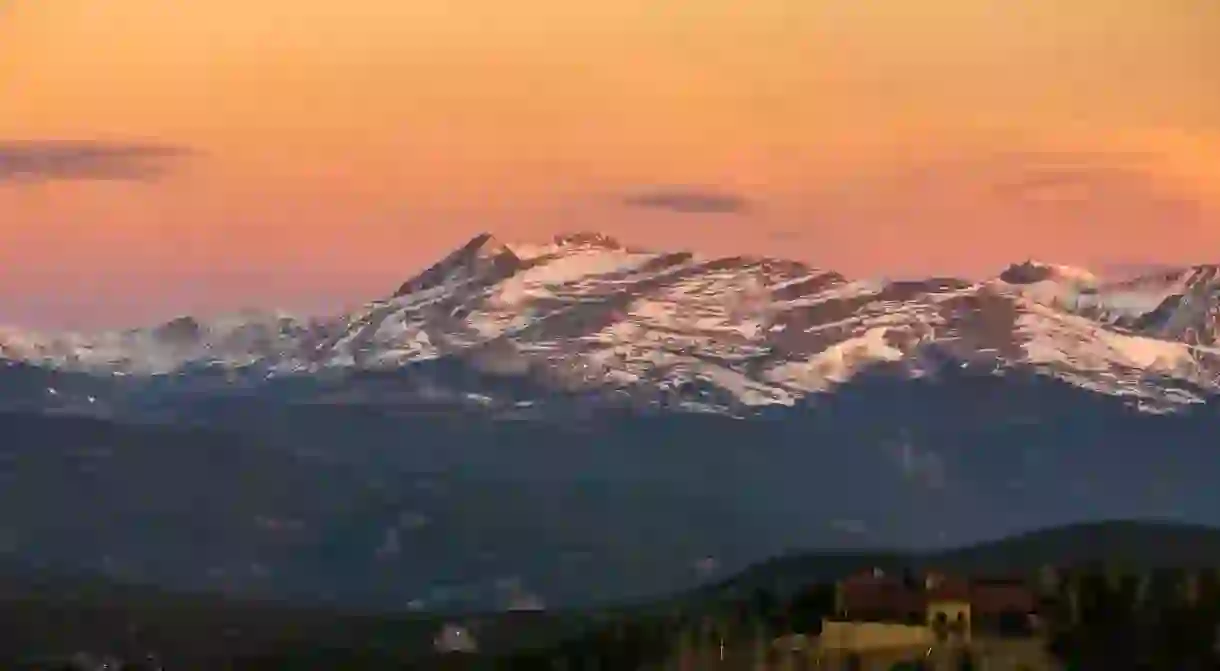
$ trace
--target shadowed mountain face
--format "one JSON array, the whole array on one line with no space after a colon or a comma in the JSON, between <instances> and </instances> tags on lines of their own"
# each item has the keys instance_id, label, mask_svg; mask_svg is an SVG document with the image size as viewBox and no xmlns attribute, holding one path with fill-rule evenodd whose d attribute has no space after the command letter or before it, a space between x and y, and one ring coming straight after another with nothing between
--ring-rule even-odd
<instances>
[{"instance_id":1,"label":"shadowed mountain face","mask_svg":"<svg viewBox=\"0 0 1220 671\"><path fill-rule=\"evenodd\" d=\"M16 559L182 587L221 588L243 594L424 609L529 602L576 604L644 596L689 586L792 548L945 547L1037 527L1095 519L1156 518L1220 524L1215 445L1220 354L1209 346L1217 274L1203 266L1108 283L1084 270L1029 261L981 283L942 277L898 282L862 282L786 260L636 250L596 234L573 234L542 245L511 245L481 235L385 298L333 318L307 319L257 311L213 321L184 317L158 327L87 336L40 336L7 329L0 336L0 472L0 551Z\"/></svg>"},{"instance_id":2,"label":"shadowed mountain face","mask_svg":"<svg viewBox=\"0 0 1220 671\"><path fill-rule=\"evenodd\" d=\"M803 548L946 547L1043 526L1096 519L1153 518L1220 524L1214 451L1215 411L1207 405L1186 413L1149 416L1111 398L1038 376L971 374L967 371L916 380L897 380L883 372L861 377L811 406L742 421L712 415L613 413L566 423L494 420L482 415L387 412L383 406L301 405L264 399L200 409L197 427L161 428L61 416L5 415L0 420L6 440L0 448L0 548L13 557L179 587L222 588L241 594L333 601L362 606L452 608L469 605L503 606L527 593L551 605L645 597L706 581L787 550Z\"/></svg>"}]
</instances>

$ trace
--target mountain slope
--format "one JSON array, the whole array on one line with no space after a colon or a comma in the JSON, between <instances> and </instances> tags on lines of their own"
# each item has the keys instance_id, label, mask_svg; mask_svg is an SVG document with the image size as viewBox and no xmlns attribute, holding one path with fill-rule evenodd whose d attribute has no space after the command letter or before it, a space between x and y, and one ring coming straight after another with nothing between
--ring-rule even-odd
<instances>
[{"instance_id":1,"label":"mountain slope","mask_svg":"<svg viewBox=\"0 0 1220 671\"><path fill-rule=\"evenodd\" d=\"M742 421L707 413L603 414L577 422L499 421L480 414L400 414L394 407L363 404L286 404L263 398L209 408L209 428L135 426L75 417L0 414L0 554L177 587L233 590L241 594L391 607L410 603L439 610L468 604L501 605L525 592L553 605L636 598L699 582L793 548L932 547L961 544L1034 528L1099 519L1165 519L1217 525L1216 407L1197 405L1166 415L1144 414L1114 397L1033 373L992 374L956 368L912 381L878 370L858 375L809 408L774 407L764 416Z\"/></svg>"},{"instance_id":2,"label":"mountain slope","mask_svg":"<svg viewBox=\"0 0 1220 671\"><path fill-rule=\"evenodd\" d=\"M879 369L905 378L937 375L951 367L981 368L1000 375L1026 370L1064 380L1092 391L1129 398L1145 410L1164 411L1209 399L1220 386L1220 350L1214 349L1220 306L1215 267L1198 267L1111 284L1083 270L1029 261L982 282L950 278L889 282L852 281L839 274L795 262L753 257L706 258L690 253L634 250L598 233L562 235L546 245L511 245L481 234L383 299L336 317L301 319L277 313L250 313L213 321L184 317L153 328L95 335L39 336L14 331L0 332L0 357L57 371L155 379L156 388L212 393L235 386L247 391L279 378L301 378L327 387L327 400L367 401L392 384L395 403L460 405L513 413L565 399L563 409L616 407L751 414L764 407L804 405L864 371Z\"/></svg>"},{"instance_id":3,"label":"mountain slope","mask_svg":"<svg viewBox=\"0 0 1220 671\"><path fill-rule=\"evenodd\" d=\"M699 582L791 548L932 547L966 543L1032 528L1098 519L1151 518L1217 524L1217 351L1209 345L1215 275L1204 266L1113 282L1076 269L1028 261L982 282L947 277L873 283L791 261L638 250L596 234L572 234L541 245L507 244L482 235L386 296L345 314L320 319L251 312L216 320L181 318L153 328L89 335L0 333L0 553L64 568L94 570L164 585L306 600L444 609L538 597L548 604L578 604L652 594Z\"/></svg>"}]
</instances>

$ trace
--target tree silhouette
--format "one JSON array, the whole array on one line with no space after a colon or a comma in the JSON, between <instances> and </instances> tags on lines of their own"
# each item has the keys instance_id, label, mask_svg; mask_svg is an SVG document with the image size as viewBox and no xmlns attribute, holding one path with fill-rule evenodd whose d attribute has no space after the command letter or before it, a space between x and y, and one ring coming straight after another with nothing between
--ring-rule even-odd
<instances>
[{"instance_id":1,"label":"tree silhouette","mask_svg":"<svg viewBox=\"0 0 1220 671\"><path fill-rule=\"evenodd\" d=\"M820 632L822 620L833 614L835 607L835 596L834 587L827 585L811 585L798 592L788 605L789 624L794 631L808 634Z\"/></svg>"},{"instance_id":2,"label":"tree silhouette","mask_svg":"<svg viewBox=\"0 0 1220 671\"><path fill-rule=\"evenodd\" d=\"M1068 593L1075 606L1049 612L1051 640L1047 650L1069 668L1114 670L1142 668L1170 671L1210 668L1217 662L1214 647L1217 624L1220 620L1220 605L1205 596L1210 587L1205 576L1194 570L1170 571L1161 569L1139 575L1121 572L1111 567L1094 566L1084 571L1074 571Z\"/></svg>"},{"instance_id":3,"label":"tree silhouette","mask_svg":"<svg viewBox=\"0 0 1220 671\"><path fill-rule=\"evenodd\" d=\"M752 666L755 670L763 671L769 668L770 661L769 656L772 638L764 623L760 621L755 624L753 637Z\"/></svg>"}]
</instances>

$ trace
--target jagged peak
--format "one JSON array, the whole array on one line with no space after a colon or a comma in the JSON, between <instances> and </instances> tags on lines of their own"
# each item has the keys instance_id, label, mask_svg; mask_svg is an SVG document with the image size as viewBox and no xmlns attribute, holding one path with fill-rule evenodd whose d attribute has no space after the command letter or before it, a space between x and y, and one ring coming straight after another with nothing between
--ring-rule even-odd
<instances>
[{"instance_id":1,"label":"jagged peak","mask_svg":"<svg viewBox=\"0 0 1220 671\"><path fill-rule=\"evenodd\" d=\"M607 249L623 249L624 247L619 241L612 237L602 233L593 231L571 231L555 235L552 241L556 246L565 247L581 246L586 247L595 247Z\"/></svg>"},{"instance_id":2,"label":"jagged peak","mask_svg":"<svg viewBox=\"0 0 1220 671\"><path fill-rule=\"evenodd\" d=\"M1030 284L1050 280L1068 281L1085 284L1091 284L1098 281L1097 276L1089 270L1075 266L1045 262L1034 259L1028 259L1022 262L1012 264L999 275L1000 280L1009 284Z\"/></svg>"},{"instance_id":3,"label":"jagged peak","mask_svg":"<svg viewBox=\"0 0 1220 671\"><path fill-rule=\"evenodd\" d=\"M1106 283L1105 288L1112 291L1130 291L1162 288L1167 290L1175 286L1182 288L1210 283L1220 276L1220 265L1212 264L1202 264L1177 266L1171 265L1150 264L1146 267L1135 269L1139 272L1129 272L1119 278Z\"/></svg>"},{"instance_id":4,"label":"jagged peak","mask_svg":"<svg viewBox=\"0 0 1220 671\"><path fill-rule=\"evenodd\" d=\"M472 276L494 274L498 275L509 274L523 261L510 247L487 231L479 234L416 277L401 285L393 296L399 296L438 285L457 273Z\"/></svg>"},{"instance_id":5,"label":"jagged peak","mask_svg":"<svg viewBox=\"0 0 1220 671\"><path fill-rule=\"evenodd\" d=\"M203 322L199 319L192 315L180 315L162 323L154 328L168 330L200 330L204 328Z\"/></svg>"},{"instance_id":6,"label":"jagged peak","mask_svg":"<svg viewBox=\"0 0 1220 671\"><path fill-rule=\"evenodd\" d=\"M449 257L484 258L496 256L506 253L512 253L510 248L490 232L482 232L474 237L453 253Z\"/></svg>"},{"instance_id":7,"label":"jagged peak","mask_svg":"<svg viewBox=\"0 0 1220 671\"><path fill-rule=\"evenodd\" d=\"M185 343L198 341L204 337L208 330L207 326L195 317L188 315L184 315L172 319L152 329L151 334L159 340L167 342Z\"/></svg>"},{"instance_id":8,"label":"jagged peak","mask_svg":"<svg viewBox=\"0 0 1220 671\"><path fill-rule=\"evenodd\" d=\"M1193 283L1211 283L1220 280L1220 265L1210 264L1198 265L1189 267L1185 272Z\"/></svg>"}]
</instances>

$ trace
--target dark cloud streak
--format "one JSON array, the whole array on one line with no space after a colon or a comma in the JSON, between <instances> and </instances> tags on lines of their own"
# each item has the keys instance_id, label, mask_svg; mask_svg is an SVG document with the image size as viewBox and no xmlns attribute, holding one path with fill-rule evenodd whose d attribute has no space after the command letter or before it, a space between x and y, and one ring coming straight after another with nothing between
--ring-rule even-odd
<instances>
[{"instance_id":1,"label":"dark cloud streak","mask_svg":"<svg viewBox=\"0 0 1220 671\"><path fill-rule=\"evenodd\" d=\"M38 140L34 141L0 141L0 183L33 183L53 181L152 181L162 178L174 167L176 162L195 153L190 149L170 145L89 141Z\"/></svg>"},{"instance_id":2,"label":"dark cloud streak","mask_svg":"<svg viewBox=\"0 0 1220 671\"><path fill-rule=\"evenodd\" d=\"M1133 169L1104 166L1070 168L1058 167L1030 167L1022 174L1012 175L1007 179L997 181L993 186L994 192L1001 197L1026 204L1049 203L1072 204L1095 200L1116 192L1131 192L1146 189L1149 181L1147 176Z\"/></svg>"},{"instance_id":3,"label":"dark cloud streak","mask_svg":"<svg viewBox=\"0 0 1220 671\"><path fill-rule=\"evenodd\" d=\"M657 187L625 195L620 201L622 205L630 207L656 209L682 214L747 214L753 209L752 203L745 196L705 189L682 187Z\"/></svg>"},{"instance_id":4,"label":"dark cloud streak","mask_svg":"<svg viewBox=\"0 0 1220 671\"><path fill-rule=\"evenodd\" d=\"M1193 219L1197 217L1198 203L1187 190L1171 188L1156 177L1154 155L1133 153L1049 152L1000 152L959 158L918 162L897 173L889 185L909 193L944 194L946 198L983 198L1001 206L1032 208L1043 215L1058 210L1064 214L1083 215L1104 210L1107 215L1122 207L1155 207L1169 215Z\"/></svg>"}]
</instances>

